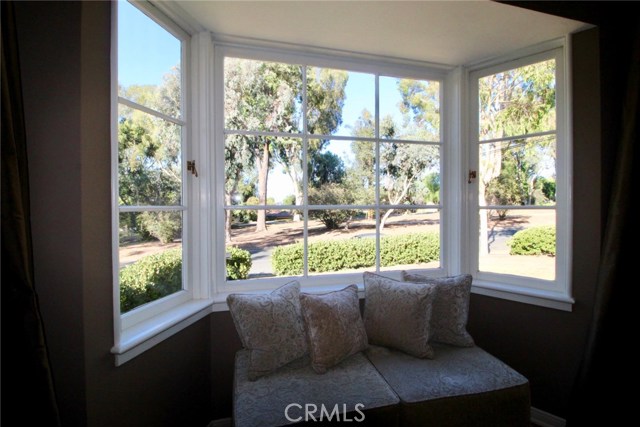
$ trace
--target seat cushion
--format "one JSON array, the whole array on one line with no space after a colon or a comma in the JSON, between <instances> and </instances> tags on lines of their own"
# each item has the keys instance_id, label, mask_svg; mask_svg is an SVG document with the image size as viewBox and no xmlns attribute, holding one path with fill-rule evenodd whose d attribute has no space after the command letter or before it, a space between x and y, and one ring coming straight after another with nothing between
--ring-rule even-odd
<instances>
[{"instance_id":1,"label":"seat cushion","mask_svg":"<svg viewBox=\"0 0 640 427\"><path fill-rule=\"evenodd\" d=\"M478 347L463 348L434 343L435 359L419 359L400 352L381 347L371 346L365 354L397 394L401 400L400 417L400 425L415 426L429 424L441 427L456 426L530 426L530 405L529 384L526 378L496 358Z\"/></svg>"},{"instance_id":2,"label":"seat cushion","mask_svg":"<svg viewBox=\"0 0 640 427\"><path fill-rule=\"evenodd\" d=\"M259 378L255 381L249 381L247 377L249 354L247 350L240 350L236 355L234 385L234 423L236 427L274 426L287 425L299 421L305 422L305 408L307 404L316 405L315 419L319 419L323 404L326 411L323 415L323 421L344 422L345 416L351 420L364 418L364 425L396 425L398 413L398 397L362 353L354 354L328 370L323 376L315 373L311 367L308 356L292 362L269 375ZM290 404L289 411L284 414ZM338 411L334 412L337 404Z\"/></svg>"}]
</instances>

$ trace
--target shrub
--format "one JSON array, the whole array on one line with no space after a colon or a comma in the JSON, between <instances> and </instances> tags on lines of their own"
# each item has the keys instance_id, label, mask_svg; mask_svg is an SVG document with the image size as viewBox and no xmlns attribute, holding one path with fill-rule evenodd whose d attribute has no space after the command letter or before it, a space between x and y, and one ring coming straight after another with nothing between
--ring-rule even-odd
<instances>
[{"instance_id":1,"label":"shrub","mask_svg":"<svg viewBox=\"0 0 640 427\"><path fill-rule=\"evenodd\" d=\"M229 256L226 260L226 276L227 280L236 280L245 279L248 277L252 264L251 256L249 252L240 248L231 246L233 247L227 247L226 250Z\"/></svg>"},{"instance_id":2,"label":"shrub","mask_svg":"<svg viewBox=\"0 0 640 427\"><path fill-rule=\"evenodd\" d=\"M120 298L121 312L126 312L144 304L174 293L182 288L182 252L179 248L165 251L161 253L144 257L133 264L125 267L119 272L120 284Z\"/></svg>"},{"instance_id":3,"label":"shrub","mask_svg":"<svg viewBox=\"0 0 640 427\"><path fill-rule=\"evenodd\" d=\"M328 183L319 188L309 188L308 195L309 204L314 205L332 205L351 204L355 202L353 192L348 186L335 183ZM356 213L357 215L357 210L343 210L334 209L330 210L313 210L309 211L309 216L319 220L324 224L327 229L338 229L343 223L347 229L349 222Z\"/></svg>"},{"instance_id":4,"label":"shrub","mask_svg":"<svg viewBox=\"0 0 640 427\"><path fill-rule=\"evenodd\" d=\"M182 227L181 220L181 216L179 212L143 212L140 216L140 220L145 230L154 237L164 244L172 242L177 237L180 235Z\"/></svg>"},{"instance_id":5,"label":"shrub","mask_svg":"<svg viewBox=\"0 0 640 427\"><path fill-rule=\"evenodd\" d=\"M530 228L516 232L512 238L507 243L510 248L510 255L548 255L555 256L556 250L556 231L554 226L540 226Z\"/></svg>"},{"instance_id":6,"label":"shrub","mask_svg":"<svg viewBox=\"0 0 640 427\"><path fill-rule=\"evenodd\" d=\"M353 239L312 243L308 245L308 266L309 272L330 272L367 267L373 267L375 263L375 239L357 239ZM425 263L439 259L439 237L437 233L422 233L418 234L384 237L381 240L381 265L385 267L404 264ZM275 275L297 275L302 274L303 266L303 247L301 243L277 247L272 256L272 264Z\"/></svg>"}]
</instances>

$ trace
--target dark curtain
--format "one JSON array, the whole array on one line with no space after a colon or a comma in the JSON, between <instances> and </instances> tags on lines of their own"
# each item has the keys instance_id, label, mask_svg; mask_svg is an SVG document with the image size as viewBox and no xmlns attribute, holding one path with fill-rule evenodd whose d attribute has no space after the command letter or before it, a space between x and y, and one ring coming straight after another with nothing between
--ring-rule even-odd
<instances>
[{"instance_id":1,"label":"dark curtain","mask_svg":"<svg viewBox=\"0 0 640 427\"><path fill-rule=\"evenodd\" d=\"M616 67L624 72L619 75L621 106L616 116L619 129L618 153L613 173L611 195L602 247L602 252L592 321L583 358L572 396L568 426L627 424L622 420L635 419L636 409L635 395L625 390L635 390L638 367L636 353L627 345L635 342L637 320L634 312L638 310L635 302L638 286L637 274L638 232L637 228L638 214L632 211L633 202L638 198L638 173L633 171L638 165L637 146L640 142L640 20L636 18L632 25L623 25L619 20L613 32L620 31L627 36L616 38L618 47L626 45L631 49L620 49L621 54L615 54ZM615 98L616 94L604 93L601 95ZM605 145L612 146L611 141L602 141Z\"/></svg>"},{"instance_id":2,"label":"dark curtain","mask_svg":"<svg viewBox=\"0 0 640 427\"><path fill-rule=\"evenodd\" d=\"M10 420L19 425L56 426L60 424L43 326L34 284L30 221L29 192L26 141L15 18L12 2L2 1L1 78L2 116L1 147L1 216L2 280L1 284L2 308L2 420L8 426Z\"/></svg>"}]
</instances>

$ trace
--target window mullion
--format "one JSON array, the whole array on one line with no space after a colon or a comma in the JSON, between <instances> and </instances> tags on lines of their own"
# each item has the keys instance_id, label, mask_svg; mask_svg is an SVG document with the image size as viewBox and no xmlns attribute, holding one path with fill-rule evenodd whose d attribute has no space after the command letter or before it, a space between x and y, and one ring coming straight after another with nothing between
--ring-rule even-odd
<instances>
[{"instance_id":1,"label":"window mullion","mask_svg":"<svg viewBox=\"0 0 640 427\"><path fill-rule=\"evenodd\" d=\"M375 180L376 184L375 191L375 197L376 237L376 271L379 272L381 267L380 252L381 247L380 228L381 224L380 209L380 142L380 134L379 130L380 120L379 85L379 81L380 75L376 73L375 78L375 128L374 132L375 136Z\"/></svg>"},{"instance_id":2,"label":"window mullion","mask_svg":"<svg viewBox=\"0 0 640 427\"><path fill-rule=\"evenodd\" d=\"M303 118L303 154L302 158L303 178L303 277L308 277L308 218L309 214L308 203L308 140L308 118L307 91L307 66L301 66L302 72L302 88L303 104L302 108Z\"/></svg>"}]
</instances>

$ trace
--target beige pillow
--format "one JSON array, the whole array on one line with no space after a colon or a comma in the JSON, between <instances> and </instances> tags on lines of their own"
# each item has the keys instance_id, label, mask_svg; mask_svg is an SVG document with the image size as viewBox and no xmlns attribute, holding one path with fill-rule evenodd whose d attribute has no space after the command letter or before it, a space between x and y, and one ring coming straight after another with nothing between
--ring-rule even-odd
<instances>
[{"instance_id":1,"label":"beige pillow","mask_svg":"<svg viewBox=\"0 0 640 427\"><path fill-rule=\"evenodd\" d=\"M434 278L402 271L402 279L408 282L431 284L437 286L437 291L433 305L433 310L431 319L432 331L431 341L464 347L474 346L474 341L466 329L469 311L469 303L472 280L472 276L467 274L450 277Z\"/></svg>"},{"instance_id":2,"label":"beige pillow","mask_svg":"<svg viewBox=\"0 0 640 427\"><path fill-rule=\"evenodd\" d=\"M307 348L300 306L300 286L297 281L293 281L273 291L269 294L231 294L226 298L235 325L244 348L250 350L250 356L248 378L253 381L306 354Z\"/></svg>"},{"instance_id":3,"label":"beige pillow","mask_svg":"<svg viewBox=\"0 0 640 427\"><path fill-rule=\"evenodd\" d=\"M350 356L367 348L367 338L360 312L357 286L351 285L341 290L323 294L311 294L301 293L300 297L302 312L312 364L314 371L321 374Z\"/></svg>"},{"instance_id":4,"label":"beige pillow","mask_svg":"<svg viewBox=\"0 0 640 427\"><path fill-rule=\"evenodd\" d=\"M366 296L364 315L364 321L369 343L394 348L416 357L423 358L434 358L433 348L429 345L432 307L436 290L435 286L422 284L412 284L398 281L374 274L365 272L363 276Z\"/></svg>"}]
</instances>

